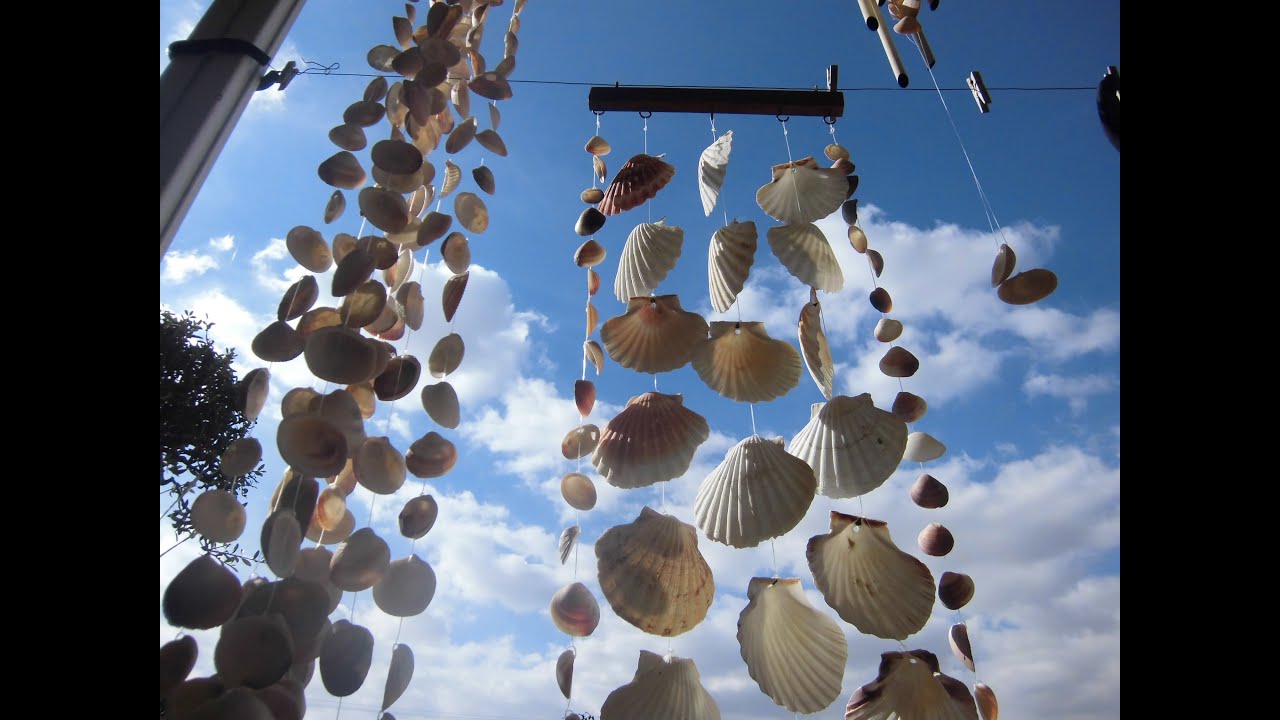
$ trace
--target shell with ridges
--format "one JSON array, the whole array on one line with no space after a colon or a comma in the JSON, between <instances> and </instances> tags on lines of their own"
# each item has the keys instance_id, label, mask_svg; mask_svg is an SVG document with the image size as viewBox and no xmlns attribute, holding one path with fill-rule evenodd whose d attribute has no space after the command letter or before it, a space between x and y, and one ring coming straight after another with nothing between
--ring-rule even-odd
<instances>
[{"instance_id":1,"label":"shell with ridges","mask_svg":"<svg viewBox=\"0 0 1280 720\"><path fill-rule=\"evenodd\" d=\"M621 255L614 286L615 294L619 301L626 303L632 298L647 295L655 289L675 266L681 254L684 232L682 228L666 225L661 220L656 223L642 223L636 226L629 235Z\"/></svg>"},{"instance_id":2,"label":"shell with ridges","mask_svg":"<svg viewBox=\"0 0 1280 720\"><path fill-rule=\"evenodd\" d=\"M843 288L844 280L842 271L829 242L815 224L806 222L773 227L767 231L766 236L771 250L788 271L806 285L827 292L838 292Z\"/></svg>"},{"instance_id":3,"label":"shell with ridges","mask_svg":"<svg viewBox=\"0 0 1280 720\"><path fill-rule=\"evenodd\" d=\"M891 414L875 407L869 394L864 393L855 397L837 395L827 402L811 405L811 420L793 439L788 448L789 452L810 464L819 482L819 494L834 498L856 497L876 489L895 471L901 460L906 443L907 426Z\"/></svg>"},{"instance_id":4,"label":"shell with ridges","mask_svg":"<svg viewBox=\"0 0 1280 720\"><path fill-rule=\"evenodd\" d=\"M807 157L798 161L777 165L772 168L773 179L757 191L756 202L766 214L782 223L793 224L811 223L826 217L839 208L846 198L848 183L844 174L838 169L821 167L813 157Z\"/></svg>"},{"instance_id":5,"label":"shell with ridges","mask_svg":"<svg viewBox=\"0 0 1280 720\"><path fill-rule=\"evenodd\" d=\"M569 556L576 546L578 538L580 534L580 527L575 525L565 529L560 536L559 545L559 554L562 565L565 564Z\"/></svg>"},{"instance_id":6,"label":"shell with ridges","mask_svg":"<svg viewBox=\"0 0 1280 720\"><path fill-rule=\"evenodd\" d=\"M758 577L751 579L747 593L749 602L739 616L737 636L741 654L750 674L762 691L779 705L794 713L815 713L830 705L840 693L848 654L848 645L840 626L828 616L812 607L804 595L800 580Z\"/></svg>"},{"instance_id":7,"label":"shell with ridges","mask_svg":"<svg viewBox=\"0 0 1280 720\"><path fill-rule=\"evenodd\" d=\"M554 623L563 632L574 637L583 637L591 635L599 624L600 612L598 603L587 587L582 582L576 582L564 587L555 594L550 604L550 613Z\"/></svg>"},{"instance_id":8,"label":"shell with ridges","mask_svg":"<svg viewBox=\"0 0 1280 720\"><path fill-rule=\"evenodd\" d=\"M720 395L741 402L767 402L780 397L796 387L799 382L801 363L800 355L790 343L770 338L762 322L739 322L715 321L710 324L710 337L696 347L691 362L701 380Z\"/></svg>"},{"instance_id":9,"label":"shell with ridges","mask_svg":"<svg viewBox=\"0 0 1280 720\"><path fill-rule=\"evenodd\" d=\"M978 720L977 709L973 698L964 683L940 672L938 660L934 654L924 650L915 650L906 652L883 652L877 679L854 692L846 707L845 720L884 720L888 718L907 718L923 720Z\"/></svg>"},{"instance_id":10,"label":"shell with ridges","mask_svg":"<svg viewBox=\"0 0 1280 720\"><path fill-rule=\"evenodd\" d=\"M725 178L731 150L732 140L732 131L727 131L702 152L699 161L699 189L705 216L709 216L715 206Z\"/></svg>"},{"instance_id":11,"label":"shell with ridges","mask_svg":"<svg viewBox=\"0 0 1280 720\"><path fill-rule=\"evenodd\" d=\"M677 295L664 295L655 297L634 297L629 300L626 312L605 322L601 329L601 339L611 358L624 367L643 373L657 373L678 369L690 361L697 345L707 337L708 325L701 315L683 310Z\"/></svg>"},{"instance_id":12,"label":"shell with ridges","mask_svg":"<svg viewBox=\"0 0 1280 720\"><path fill-rule=\"evenodd\" d=\"M798 325L798 338L804 361L811 377L825 398L829 400L833 397L834 373L834 364L829 345L821 321L821 306L817 298L816 290L811 290L811 300L801 310Z\"/></svg>"},{"instance_id":13,"label":"shell with ridges","mask_svg":"<svg viewBox=\"0 0 1280 720\"><path fill-rule=\"evenodd\" d=\"M735 221L713 233L708 249L708 279L711 302L716 311L724 313L732 306L745 284L754 261L758 235L754 221L740 222Z\"/></svg>"},{"instance_id":14,"label":"shell with ridges","mask_svg":"<svg viewBox=\"0 0 1280 720\"><path fill-rule=\"evenodd\" d=\"M694 508L696 522L710 540L739 548L754 547L764 540L786 534L803 518L815 496L817 485L812 469L805 462L785 452L781 437L771 441L754 434L734 446L715 470L705 478L699 489Z\"/></svg>"},{"instance_id":15,"label":"shell with ridges","mask_svg":"<svg viewBox=\"0 0 1280 720\"><path fill-rule=\"evenodd\" d=\"M690 720L720 720L721 714L714 699L701 684L699 673L693 660L671 656L669 660L649 651L641 650L636 672L631 682L616 689L609 694L601 708L601 717L610 720L651 720L655 718L678 718Z\"/></svg>"},{"instance_id":16,"label":"shell with ridges","mask_svg":"<svg viewBox=\"0 0 1280 720\"><path fill-rule=\"evenodd\" d=\"M675 173L675 168L658 157L642 153L634 156L621 167L608 187L599 205L599 210L608 217L631 209L652 198L671 181ZM603 172L603 160L597 168ZM592 160L599 160L599 156L595 156Z\"/></svg>"},{"instance_id":17,"label":"shell with ridges","mask_svg":"<svg viewBox=\"0 0 1280 720\"><path fill-rule=\"evenodd\" d=\"M688 470L697 447L709 437L709 427L705 418L683 406L682 396L648 392L630 400L625 408L604 427L591 463L612 486L623 488L643 487L678 477Z\"/></svg>"}]
</instances>

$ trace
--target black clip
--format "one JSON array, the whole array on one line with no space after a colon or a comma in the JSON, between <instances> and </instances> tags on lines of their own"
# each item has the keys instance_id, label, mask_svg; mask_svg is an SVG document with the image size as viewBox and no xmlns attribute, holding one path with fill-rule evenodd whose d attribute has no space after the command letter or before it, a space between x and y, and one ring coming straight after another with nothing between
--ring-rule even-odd
<instances>
[{"instance_id":1,"label":"black clip","mask_svg":"<svg viewBox=\"0 0 1280 720\"><path fill-rule=\"evenodd\" d=\"M300 73L294 61L288 61L285 67L282 71L269 71L260 81L256 91L261 91L270 88L273 84L279 83L278 91L284 91L294 78Z\"/></svg>"}]
</instances>

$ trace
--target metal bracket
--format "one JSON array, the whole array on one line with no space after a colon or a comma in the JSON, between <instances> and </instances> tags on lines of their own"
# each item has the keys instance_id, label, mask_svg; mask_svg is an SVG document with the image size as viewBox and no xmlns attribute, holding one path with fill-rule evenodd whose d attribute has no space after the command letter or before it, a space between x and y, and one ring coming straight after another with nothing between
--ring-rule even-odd
<instances>
[{"instance_id":1,"label":"metal bracket","mask_svg":"<svg viewBox=\"0 0 1280 720\"><path fill-rule=\"evenodd\" d=\"M238 38L209 38L205 39L175 41L169 45L168 52L171 59L177 56L188 55L203 55L215 53L228 53L246 55L261 65L266 66L270 64L270 56L252 43L246 40Z\"/></svg>"}]
</instances>

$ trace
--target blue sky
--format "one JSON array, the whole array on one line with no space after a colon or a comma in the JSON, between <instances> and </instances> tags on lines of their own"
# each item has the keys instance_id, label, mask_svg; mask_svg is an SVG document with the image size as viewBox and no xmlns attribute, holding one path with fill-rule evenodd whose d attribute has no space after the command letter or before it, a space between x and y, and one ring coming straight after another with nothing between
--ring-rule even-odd
<instances>
[{"instance_id":1,"label":"blue sky","mask_svg":"<svg viewBox=\"0 0 1280 720\"><path fill-rule=\"evenodd\" d=\"M1059 290L1037 306L1013 307L997 301L987 279L996 248L963 154L918 54L898 35L911 89L846 91L846 112L834 130L858 167L861 226L887 263L882 278L922 369L903 384L930 404L917 426L947 444L948 454L927 469L951 488L951 504L933 512L914 507L905 493L920 469L906 466L862 501L817 498L802 524L775 543L778 574L801 579L813 606L836 618L813 587L803 548L834 510L887 520L897 545L920 556L912 538L927 522L942 522L956 534L956 549L944 558L921 557L936 575L951 569L972 575L978 594L959 615L937 606L927 627L905 643L937 653L946 672L972 685L974 678L948 651L945 629L962 616L969 624L981 680L995 689L1009 717L1090 718L1119 717L1119 158L1098 123L1094 92L1002 92L999 87L1096 86L1107 65L1119 65L1119 9L1114 3L948 3L921 13L942 87L960 87L970 70L980 69L994 96L991 113L982 116L967 91L943 95L1021 269L1047 266L1059 276ZM463 452L457 468L427 486L441 504L440 522L415 548L436 569L440 587L427 613L405 621L401 636L418 655L415 682L393 710L397 717L541 718L564 709L552 668L567 640L546 617L551 594L576 576L556 558L556 538L575 517L559 497L559 477L576 466L558 455L560 437L578 423L571 392L581 364L583 272L572 264L580 191L591 184L591 162L582 145L597 130L584 86L514 83L514 98L500 104L506 159L472 146L451 158L463 168L463 191L476 191L468 171L483 159L497 177L488 230L469 237L475 266L453 329L467 342L467 358L452 381L462 398L463 424L446 434ZM851 1L643 3L532 0L522 14L516 80L560 80L598 83L807 87L823 84L825 67L839 63L841 87L894 87L880 44ZM354 191L339 222L323 226L320 216L331 189L316 178L315 166L335 151L325 135L371 78L300 76L287 91L256 94L161 263L160 304L209 315L217 343L237 349L239 372L261 366L247 345L272 320L281 292L303 272L282 250L289 228L308 223L326 236L359 230ZM795 118L783 128L773 117L717 116L716 129L735 133L721 204L730 219L755 220L762 236L750 279L739 299L743 320L763 320L771 336L795 342L795 322L808 291L771 256L763 235L772 224L753 199L775 164L820 153L832 137L819 118ZM696 185L697 157L713 138L705 115L656 115L648 121L647 147L677 167L674 179L650 204L610 218L596 239L609 249L596 302L603 321L624 311L609 291L623 243L636 223L663 217L686 231L682 257L658 292L678 293L685 308L717 320L706 292L706 242L723 223L720 207L704 217ZM726 718L789 717L759 691L739 655L735 632L750 577L774 573L771 545L735 551L700 536L700 548L716 574L716 599L703 625L671 642L674 654L694 659ZM613 615L595 583L592 545L601 532L665 501L657 487L620 492L597 477L600 504L582 517L581 578L601 600L604 619L595 635L580 642L573 709L597 712L610 690L630 681L639 649L666 652L667 640L648 636ZM899 388L875 369L883 348L870 334L879 316L866 301L872 279L837 214L820 222L844 269L845 288L822 299L842 395L867 393L886 408ZM273 65L303 58L366 74L368 48L393 41L390 19L401 2L309 0ZM658 386L707 418L713 432L685 476L666 484L666 510L690 524L698 484L753 427L748 408L712 393L689 367L660 376ZM268 450L262 491L251 496L246 544L255 543L265 504L283 469L272 440L284 391L313 383L301 359L272 367L272 398L255 432ZM795 391L754 411L760 434L794 437L822 397L805 373ZM374 611L366 591L355 614L378 638L370 679L342 709L376 709L397 624ZM880 652L899 649L841 624L851 642L842 693L818 718L840 718L849 695L875 677ZM435 304L447 273L435 244L422 277L428 321L397 348L423 359L447 328ZM388 435L400 449L433 428L414 392L366 422L369 435ZM591 421L601 425L653 381L609 362L596 383L600 398ZM633 112L600 117L610 174L645 146L644 122ZM412 477L399 494L374 500L372 522L398 556L410 551L393 527L399 506L422 487ZM161 0L160 48L185 35L205 7L195 0ZM512 1L492 10L482 51L496 65ZM308 689L309 717L330 718L337 704L316 681ZM184 545L161 560L161 586L193 556ZM204 633L197 673L211 673L213 633ZM358 519L369 517L369 493L362 489L350 501ZM472 112L488 127L484 99L472 96ZM174 541L162 520L161 550ZM442 171L443 147L427 157ZM349 593L333 618L350 614ZM161 620L162 643L176 633Z\"/></svg>"}]
</instances>

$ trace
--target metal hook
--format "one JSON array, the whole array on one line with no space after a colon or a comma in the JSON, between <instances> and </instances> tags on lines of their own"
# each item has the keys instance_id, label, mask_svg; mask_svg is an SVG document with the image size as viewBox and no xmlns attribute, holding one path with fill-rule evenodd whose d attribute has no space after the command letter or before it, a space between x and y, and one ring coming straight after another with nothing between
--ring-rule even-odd
<instances>
[{"instance_id":1,"label":"metal hook","mask_svg":"<svg viewBox=\"0 0 1280 720\"><path fill-rule=\"evenodd\" d=\"M789 115L784 119L781 114L776 114L775 117L779 122L784 123L788 122L791 119Z\"/></svg>"},{"instance_id":2,"label":"metal hook","mask_svg":"<svg viewBox=\"0 0 1280 720\"><path fill-rule=\"evenodd\" d=\"M641 118L646 119L651 118L653 114L652 111L640 111L639 114Z\"/></svg>"},{"instance_id":3,"label":"metal hook","mask_svg":"<svg viewBox=\"0 0 1280 720\"><path fill-rule=\"evenodd\" d=\"M823 116L823 121L828 125L833 126L837 123L837 118L831 115Z\"/></svg>"},{"instance_id":4,"label":"metal hook","mask_svg":"<svg viewBox=\"0 0 1280 720\"><path fill-rule=\"evenodd\" d=\"M598 117L604 115L606 111L600 110L592 110L592 113Z\"/></svg>"}]
</instances>

